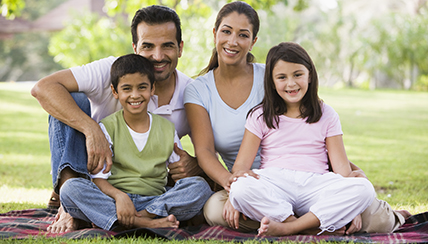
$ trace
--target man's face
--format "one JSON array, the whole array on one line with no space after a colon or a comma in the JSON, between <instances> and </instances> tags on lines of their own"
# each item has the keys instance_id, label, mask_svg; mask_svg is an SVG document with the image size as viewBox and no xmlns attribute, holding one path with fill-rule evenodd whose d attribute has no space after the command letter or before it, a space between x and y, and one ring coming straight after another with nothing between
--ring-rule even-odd
<instances>
[{"instance_id":1,"label":"man's face","mask_svg":"<svg viewBox=\"0 0 428 244\"><path fill-rule=\"evenodd\" d=\"M148 59L154 64L155 72L155 78L156 82L161 82L174 77L173 74L178 62L178 58L181 57L182 52L183 42L177 44L176 35L176 28L174 22L169 22L161 24L149 25L142 21L137 27L138 42L136 46L133 44L134 52Z\"/></svg>"}]
</instances>

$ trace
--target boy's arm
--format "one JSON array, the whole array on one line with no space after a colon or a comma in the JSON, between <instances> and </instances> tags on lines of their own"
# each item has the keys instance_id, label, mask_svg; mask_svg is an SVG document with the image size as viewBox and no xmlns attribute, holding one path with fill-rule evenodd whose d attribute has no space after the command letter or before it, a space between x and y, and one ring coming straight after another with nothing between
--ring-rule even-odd
<instances>
[{"instance_id":1,"label":"boy's arm","mask_svg":"<svg viewBox=\"0 0 428 244\"><path fill-rule=\"evenodd\" d=\"M137 212L133 203L127 194L111 185L106 179L99 178L95 178L93 181L103 193L113 198L116 202L116 209L117 219L119 223L127 228L133 228L135 216L140 216Z\"/></svg>"}]
</instances>

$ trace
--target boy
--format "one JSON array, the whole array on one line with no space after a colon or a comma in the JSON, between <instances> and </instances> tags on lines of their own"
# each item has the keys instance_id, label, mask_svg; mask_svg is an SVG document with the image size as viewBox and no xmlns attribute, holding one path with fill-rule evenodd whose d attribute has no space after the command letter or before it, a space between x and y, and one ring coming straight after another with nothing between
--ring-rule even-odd
<instances>
[{"instance_id":1,"label":"boy","mask_svg":"<svg viewBox=\"0 0 428 244\"><path fill-rule=\"evenodd\" d=\"M180 179L171 190L166 191L165 186L167 182L167 164L178 161L179 157L173 151L174 143L181 146L173 124L160 116L147 112L147 106L150 98L154 93L154 65L147 59L137 54L130 54L118 58L113 64L111 70L111 89L114 97L119 100L123 109L101 120L100 125L110 144L113 154L113 165L111 171L106 174L100 173L93 175L93 182L82 178L72 178L64 183L60 195L64 210L74 218L84 220L106 230L112 230L118 226L129 228L152 227L150 228L167 227L177 228L180 221L188 220L200 212L212 192L204 179L198 176Z\"/></svg>"}]
</instances>

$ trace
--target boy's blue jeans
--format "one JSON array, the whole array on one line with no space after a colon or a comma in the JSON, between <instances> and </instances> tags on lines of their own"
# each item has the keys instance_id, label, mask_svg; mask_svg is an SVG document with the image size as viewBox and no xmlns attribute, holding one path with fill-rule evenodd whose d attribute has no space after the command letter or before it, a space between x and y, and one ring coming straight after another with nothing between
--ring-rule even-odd
<instances>
[{"instance_id":1,"label":"boy's blue jeans","mask_svg":"<svg viewBox=\"0 0 428 244\"><path fill-rule=\"evenodd\" d=\"M59 189L58 182L60 173L64 168L69 167L75 172L80 174L89 180L90 178L87 168L87 159L86 142L84 134L72 128L49 115L49 137L51 156L52 179L55 193L59 193ZM70 93L82 111L91 116L91 112L90 103L87 97L84 93Z\"/></svg>"},{"instance_id":2,"label":"boy's blue jeans","mask_svg":"<svg viewBox=\"0 0 428 244\"><path fill-rule=\"evenodd\" d=\"M176 182L174 186L163 194L158 196L145 196L134 194L128 194L135 207L137 212L145 209L148 212L156 215L160 217L165 217L172 214L180 221L188 220L200 213L205 203L213 193L207 183L201 176L196 176L182 179ZM73 178L66 181L61 188L60 195L60 199L65 211L69 213L74 218L94 223L97 226L106 230L111 230L118 226L115 200L102 192L92 181L82 178Z\"/></svg>"}]
</instances>

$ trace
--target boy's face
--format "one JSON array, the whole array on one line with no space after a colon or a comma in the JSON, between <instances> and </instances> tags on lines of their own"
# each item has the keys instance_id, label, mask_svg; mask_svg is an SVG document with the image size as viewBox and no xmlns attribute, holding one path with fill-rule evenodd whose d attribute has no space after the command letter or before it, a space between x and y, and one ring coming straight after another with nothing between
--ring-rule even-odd
<instances>
[{"instance_id":1,"label":"boy's face","mask_svg":"<svg viewBox=\"0 0 428 244\"><path fill-rule=\"evenodd\" d=\"M134 73L132 74L127 74L124 76L120 77L119 82L117 88L117 92L111 84L112 91L115 98L119 100L124 110L125 111L131 114L147 113L147 107L151 96L154 95L154 85L152 88L147 75L143 75L139 73Z\"/></svg>"}]
</instances>

